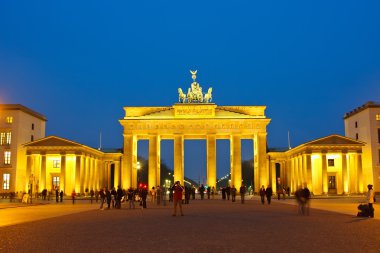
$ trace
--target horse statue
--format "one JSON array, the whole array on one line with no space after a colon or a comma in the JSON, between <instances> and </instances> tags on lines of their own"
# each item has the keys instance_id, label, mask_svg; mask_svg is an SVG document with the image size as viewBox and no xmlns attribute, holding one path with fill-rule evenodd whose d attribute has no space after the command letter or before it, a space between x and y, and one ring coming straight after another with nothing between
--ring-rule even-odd
<instances>
[{"instance_id":1,"label":"horse statue","mask_svg":"<svg viewBox=\"0 0 380 253\"><path fill-rule=\"evenodd\" d=\"M190 88L188 88L187 99L189 104L190 103L193 101L193 95Z\"/></svg>"},{"instance_id":2,"label":"horse statue","mask_svg":"<svg viewBox=\"0 0 380 253\"><path fill-rule=\"evenodd\" d=\"M179 98L179 102L184 103L185 103L186 99L186 94L184 94L181 88L178 88Z\"/></svg>"},{"instance_id":3,"label":"horse statue","mask_svg":"<svg viewBox=\"0 0 380 253\"><path fill-rule=\"evenodd\" d=\"M204 99L205 103L208 103L212 101L212 88L211 86L208 90L208 92L204 95Z\"/></svg>"}]
</instances>

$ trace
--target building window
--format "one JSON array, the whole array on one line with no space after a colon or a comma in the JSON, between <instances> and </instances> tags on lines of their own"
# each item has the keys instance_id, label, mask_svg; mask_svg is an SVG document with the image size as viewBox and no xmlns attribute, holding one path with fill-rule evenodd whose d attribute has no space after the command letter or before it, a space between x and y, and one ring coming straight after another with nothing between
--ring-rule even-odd
<instances>
[{"instance_id":1,"label":"building window","mask_svg":"<svg viewBox=\"0 0 380 253\"><path fill-rule=\"evenodd\" d=\"M31 135L31 141L34 141L34 137L35 136Z\"/></svg>"},{"instance_id":2,"label":"building window","mask_svg":"<svg viewBox=\"0 0 380 253\"><path fill-rule=\"evenodd\" d=\"M0 145L5 145L5 141L6 133L2 132L0 134Z\"/></svg>"},{"instance_id":3,"label":"building window","mask_svg":"<svg viewBox=\"0 0 380 253\"><path fill-rule=\"evenodd\" d=\"M4 164L9 165L11 164L11 152L9 151L5 151L4 153L5 161L4 159Z\"/></svg>"},{"instance_id":4,"label":"building window","mask_svg":"<svg viewBox=\"0 0 380 253\"><path fill-rule=\"evenodd\" d=\"M376 116L376 120L379 121L380 121L380 114L377 114Z\"/></svg>"},{"instance_id":5,"label":"building window","mask_svg":"<svg viewBox=\"0 0 380 253\"><path fill-rule=\"evenodd\" d=\"M355 122L355 128L359 127L358 126L358 122L356 120Z\"/></svg>"},{"instance_id":6,"label":"building window","mask_svg":"<svg viewBox=\"0 0 380 253\"><path fill-rule=\"evenodd\" d=\"M11 124L13 123L13 117L12 116L8 116L7 118L6 116L6 123Z\"/></svg>"},{"instance_id":7,"label":"building window","mask_svg":"<svg viewBox=\"0 0 380 253\"><path fill-rule=\"evenodd\" d=\"M10 174L3 174L3 190L9 190L10 188Z\"/></svg>"},{"instance_id":8,"label":"building window","mask_svg":"<svg viewBox=\"0 0 380 253\"><path fill-rule=\"evenodd\" d=\"M52 178L53 182L52 180L53 189L59 189L60 183L60 177L58 176L53 176L53 180Z\"/></svg>"},{"instance_id":9,"label":"building window","mask_svg":"<svg viewBox=\"0 0 380 253\"><path fill-rule=\"evenodd\" d=\"M7 132L6 135L6 144L9 145L11 144L11 132Z\"/></svg>"},{"instance_id":10,"label":"building window","mask_svg":"<svg viewBox=\"0 0 380 253\"><path fill-rule=\"evenodd\" d=\"M356 140L359 140L359 135L360 134L356 133Z\"/></svg>"},{"instance_id":11,"label":"building window","mask_svg":"<svg viewBox=\"0 0 380 253\"><path fill-rule=\"evenodd\" d=\"M60 160L53 160L53 168L60 168Z\"/></svg>"},{"instance_id":12,"label":"building window","mask_svg":"<svg viewBox=\"0 0 380 253\"><path fill-rule=\"evenodd\" d=\"M335 166L334 163L334 159L328 159L328 166L330 167L334 167Z\"/></svg>"},{"instance_id":13,"label":"building window","mask_svg":"<svg viewBox=\"0 0 380 253\"><path fill-rule=\"evenodd\" d=\"M32 123L31 129L34 130L34 123Z\"/></svg>"}]
</instances>

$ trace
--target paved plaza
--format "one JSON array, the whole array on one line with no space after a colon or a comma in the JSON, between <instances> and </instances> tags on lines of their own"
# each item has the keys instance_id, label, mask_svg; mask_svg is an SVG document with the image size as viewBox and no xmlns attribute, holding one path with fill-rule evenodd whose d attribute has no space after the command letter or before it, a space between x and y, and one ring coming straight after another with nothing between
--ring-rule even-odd
<instances>
[{"instance_id":1,"label":"paved plaza","mask_svg":"<svg viewBox=\"0 0 380 253\"><path fill-rule=\"evenodd\" d=\"M52 201L47 204L30 206L6 203L0 203L0 252L153 252L380 252L380 211L376 203L375 219L355 217L358 205L364 198L360 197L346 198L332 198L312 199L309 217L298 215L294 199L280 200L274 199L271 205L262 205L257 197L249 198L243 206L238 198L235 203L218 199L210 200L195 200L184 206L185 216L172 217L171 205L159 206L148 203L148 209L143 209L128 210L125 203L122 209L98 210L98 204L90 204L88 200L80 200L74 205L68 200L58 204Z\"/></svg>"}]
</instances>

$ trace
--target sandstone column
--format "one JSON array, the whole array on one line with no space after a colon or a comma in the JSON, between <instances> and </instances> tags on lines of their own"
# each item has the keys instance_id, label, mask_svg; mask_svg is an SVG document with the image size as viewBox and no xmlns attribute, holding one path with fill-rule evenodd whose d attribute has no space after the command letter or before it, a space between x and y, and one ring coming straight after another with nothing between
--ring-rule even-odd
<instances>
[{"instance_id":1,"label":"sandstone column","mask_svg":"<svg viewBox=\"0 0 380 253\"><path fill-rule=\"evenodd\" d=\"M65 153L61 153L61 165L60 182L60 190L63 190L64 193L66 190L66 155Z\"/></svg>"},{"instance_id":2,"label":"sandstone column","mask_svg":"<svg viewBox=\"0 0 380 253\"><path fill-rule=\"evenodd\" d=\"M207 136L207 185L210 187L215 187L216 189L216 138L215 134L211 134Z\"/></svg>"},{"instance_id":3,"label":"sandstone column","mask_svg":"<svg viewBox=\"0 0 380 253\"><path fill-rule=\"evenodd\" d=\"M185 136L176 134L174 137L174 181L180 181L182 186L183 184L184 186L184 137Z\"/></svg>"},{"instance_id":4,"label":"sandstone column","mask_svg":"<svg viewBox=\"0 0 380 253\"><path fill-rule=\"evenodd\" d=\"M326 151L323 151L322 154L322 192L323 194L327 194L328 192L328 185L327 168Z\"/></svg>"},{"instance_id":5,"label":"sandstone column","mask_svg":"<svg viewBox=\"0 0 380 253\"><path fill-rule=\"evenodd\" d=\"M160 136L156 135L150 135L149 138L149 162L148 183L148 189L151 189L152 187L156 187L155 188L159 185L160 185Z\"/></svg>"},{"instance_id":6,"label":"sandstone column","mask_svg":"<svg viewBox=\"0 0 380 253\"><path fill-rule=\"evenodd\" d=\"M130 186L135 187L137 187L137 174L136 170L137 160L137 136L135 135L124 135L124 152L123 156L122 177L122 187L126 189L130 187Z\"/></svg>"},{"instance_id":7,"label":"sandstone column","mask_svg":"<svg viewBox=\"0 0 380 253\"><path fill-rule=\"evenodd\" d=\"M231 171L231 188L233 184L238 191L241 185L242 176L241 157L241 139L239 135L232 135L230 138L230 151L231 159L230 157Z\"/></svg>"},{"instance_id":8,"label":"sandstone column","mask_svg":"<svg viewBox=\"0 0 380 253\"><path fill-rule=\"evenodd\" d=\"M41 173L40 180L41 180L39 184L42 189L45 189L46 187L46 154L42 154L41 157L42 158L41 163ZM37 183L36 181L35 184Z\"/></svg>"},{"instance_id":9,"label":"sandstone column","mask_svg":"<svg viewBox=\"0 0 380 253\"><path fill-rule=\"evenodd\" d=\"M344 194L348 194L348 180L347 163L347 151L342 151L341 155L342 163L342 189L340 191Z\"/></svg>"}]
</instances>

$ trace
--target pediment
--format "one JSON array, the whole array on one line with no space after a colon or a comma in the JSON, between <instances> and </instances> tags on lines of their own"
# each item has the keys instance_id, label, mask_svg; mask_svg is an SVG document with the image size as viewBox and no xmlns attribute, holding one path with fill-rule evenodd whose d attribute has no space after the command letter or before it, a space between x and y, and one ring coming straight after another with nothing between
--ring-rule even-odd
<instances>
[{"instance_id":1,"label":"pediment","mask_svg":"<svg viewBox=\"0 0 380 253\"><path fill-rule=\"evenodd\" d=\"M37 147L42 146L57 147L57 146L64 147L82 147L82 145L78 143L62 138L55 136L49 136L45 138L43 138L26 144L23 146L30 147Z\"/></svg>"},{"instance_id":2,"label":"pediment","mask_svg":"<svg viewBox=\"0 0 380 253\"><path fill-rule=\"evenodd\" d=\"M359 141L357 141L347 137L335 134L334 135L330 135L313 141L307 143L304 145L364 145L364 143Z\"/></svg>"}]
</instances>

